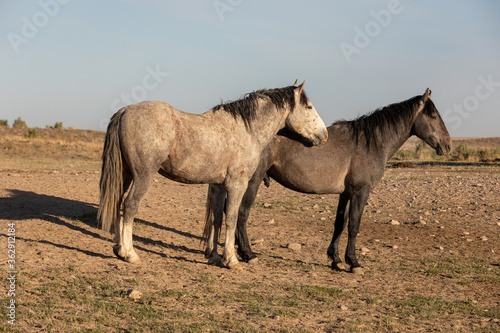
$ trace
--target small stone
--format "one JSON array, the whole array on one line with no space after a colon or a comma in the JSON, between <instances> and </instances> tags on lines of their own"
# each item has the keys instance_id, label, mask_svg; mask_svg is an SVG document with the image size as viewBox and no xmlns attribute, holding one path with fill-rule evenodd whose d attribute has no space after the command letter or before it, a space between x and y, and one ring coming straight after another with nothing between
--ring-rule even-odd
<instances>
[{"instance_id":1,"label":"small stone","mask_svg":"<svg viewBox=\"0 0 500 333\"><path fill-rule=\"evenodd\" d=\"M339 308L343 311L347 311L348 309L348 307L344 305L341 305Z\"/></svg>"},{"instance_id":2,"label":"small stone","mask_svg":"<svg viewBox=\"0 0 500 333\"><path fill-rule=\"evenodd\" d=\"M400 222L396 220L392 219L389 221L389 224L394 225L400 225Z\"/></svg>"},{"instance_id":3,"label":"small stone","mask_svg":"<svg viewBox=\"0 0 500 333\"><path fill-rule=\"evenodd\" d=\"M319 205L317 204L316 203L313 207L313 209L319 209Z\"/></svg>"},{"instance_id":4,"label":"small stone","mask_svg":"<svg viewBox=\"0 0 500 333\"><path fill-rule=\"evenodd\" d=\"M444 247L440 246L435 248L438 249L442 251L443 249L444 251Z\"/></svg>"},{"instance_id":5,"label":"small stone","mask_svg":"<svg viewBox=\"0 0 500 333\"><path fill-rule=\"evenodd\" d=\"M325 217L321 217L320 219L321 221L325 221L327 219Z\"/></svg>"},{"instance_id":6,"label":"small stone","mask_svg":"<svg viewBox=\"0 0 500 333\"><path fill-rule=\"evenodd\" d=\"M362 247L361 250L362 254L366 254L367 253L371 251L367 248L365 247L364 247Z\"/></svg>"},{"instance_id":7,"label":"small stone","mask_svg":"<svg viewBox=\"0 0 500 333\"><path fill-rule=\"evenodd\" d=\"M419 219L418 223L422 225L426 225L427 223L425 220L421 219Z\"/></svg>"},{"instance_id":8,"label":"small stone","mask_svg":"<svg viewBox=\"0 0 500 333\"><path fill-rule=\"evenodd\" d=\"M263 206L265 208L270 208L272 205L269 203L264 203Z\"/></svg>"},{"instance_id":9,"label":"small stone","mask_svg":"<svg viewBox=\"0 0 500 333\"><path fill-rule=\"evenodd\" d=\"M469 235L471 233L467 232L463 232L463 235Z\"/></svg>"},{"instance_id":10,"label":"small stone","mask_svg":"<svg viewBox=\"0 0 500 333\"><path fill-rule=\"evenodd\" d=\"M270 224L274 224L275 223L275 219L272 219L267 222Z\"/></svg>"},{"instance_id":11,"label":"small stone","mask_svg":"<svg viewBox=\"0 0 500 333\"><path fill-rule=\"evenodd\" d=\"M472 242L474 240L469 238L465 240L468 242Z\"/></svg>"},{"instance_id":12,"label":"small stone","mask_svg":"<svg viewBox=\"0 0 500 333\"><path fill-rule=\"evenodd\" d=\"M497 224L500 228L500 222L497 222Z\"/></svg>"},{"instance_id":13,"label":"small stone","mask_svg":"<svg viewBox=\"0 0 500 333\"><path fill-rule=\"evenodd\" d=\"M486 241L489 239L485 236L481 236L480 238L482 241Z\"/></svg>"},{"instance_id":14,"label":"small stone","mask_svg":"<svg viewBox=\"0 0 500 333\"><path fill-rule=\"evenodd\" d=\"M440 229L444 229L446 227L442 226L437 227Z\"/></svg>"},{"instance_id":15,"label":"small stone","mask_svg":"<svg viewBox=\"0 0 500 333\"><path fill-rule=\"evenodd\" d=\"M301 250L301 244L297 243L289 243L287 246L287 248L297 251L297 250Z\"/></svg>"},{"instance_id":16,"label":"small stone","mask_svg":"<svg viewBox=\"0 0 500 333\"><path fill-rule=\"evenodd\" d=\"M263 238L260 238L256 239L252 241L253 245L255 245L263 243L264 239Z\"/></svg>"},{"instance_id":17,"label":"small stone","mask_svg":"<svg viewBox=\"0 0 500 333\"><path fill-rule=\"evenodd\" d=\"M127 292L127 296L135 302L136 302L141 298L142 294L142 293L137 290L129 289Z\"/></svg>"},{"instance_id":18,"label":"small stone","mask_svg":"<svg viewBox=\"0 0 500 333\"><path fill-rule=\"evenodd\" d=\"M398 249L398 246L397 245L393 245L392 248L393 249Z\"/></svg>"},{"instance_id":19,"label":"small stone","mask_svg":"<svg viewBox=\"0 0 500 333\"><path fill-rule=\"evenodd\" d=\"M425 211L424 215L429 216L432 214L427 211Z\"/></svg>"}]
</instances>

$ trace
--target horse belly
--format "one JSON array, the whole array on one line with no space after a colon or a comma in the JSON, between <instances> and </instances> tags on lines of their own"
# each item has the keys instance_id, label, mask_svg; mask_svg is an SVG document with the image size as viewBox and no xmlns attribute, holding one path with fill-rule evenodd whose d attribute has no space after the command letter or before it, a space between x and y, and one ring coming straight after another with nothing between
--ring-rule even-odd
<instances>
[{"instance_id":1,"label":"horse belly","mask_svg":"<svg viewBox=\"0 0 500 333\"><path fill-rule=\"evenodd\" d=\"M223 183L226 176L226 169L217 168L212 165L200 162L198 159L186 159L180 160L175 157L170 155L167 161L163 163L161 168L163 172L159 173L170 179L180 182L193 184L214 183Z\"/></svg>"}]
</instances>

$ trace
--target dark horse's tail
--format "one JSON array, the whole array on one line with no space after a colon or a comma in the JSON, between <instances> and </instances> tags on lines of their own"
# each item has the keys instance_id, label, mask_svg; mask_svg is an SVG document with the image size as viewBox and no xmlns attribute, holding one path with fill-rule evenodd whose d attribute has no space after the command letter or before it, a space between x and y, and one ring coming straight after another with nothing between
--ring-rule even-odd
<instances>
[{"instance_id":1,"label":"dark horse's tail","mask_svg":"<svg viewBox=\"0 0 500 333\"><path fill-rule=\"evenodd\" d=\"M124 192L123 183L123 167L122 154L119 136L119 126L123 111L118 111L111 119L107 129L102 157L103 162L100 183L100 201L97 216L98 224L106 231L113 232L114 228L120 220L120 209Z\"/></svg>"}]
</instances>

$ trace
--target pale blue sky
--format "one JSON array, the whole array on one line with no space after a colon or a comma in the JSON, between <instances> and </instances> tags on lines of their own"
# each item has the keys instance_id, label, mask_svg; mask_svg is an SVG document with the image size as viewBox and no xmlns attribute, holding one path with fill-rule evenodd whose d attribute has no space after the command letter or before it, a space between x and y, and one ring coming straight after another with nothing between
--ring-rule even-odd
<instances>
[{"instance_id":1,"label":"pale blue sky","mask_svg":"<svg viewBox=\"0 0 500 333\"><path fill-rule=\"evenodd\" d=\"M66 127L103 130L111 115L122 105L143 100L160 100L186 112L201 113L222 101L233 100L256 89L281 87L293 84L295 79L306 80L306 91L325 123L329 124L338 119L351 119L382 106L421 94L429 86L433 92L432 98L443 116L452 136L500 136L500 1L432 1L428 0L334 1L193 0L189 1L89 0L0 1L0 119L7 119L10 125L20 115L30 127L43 127L61 120Z\"/></svg>"}]
</instances>

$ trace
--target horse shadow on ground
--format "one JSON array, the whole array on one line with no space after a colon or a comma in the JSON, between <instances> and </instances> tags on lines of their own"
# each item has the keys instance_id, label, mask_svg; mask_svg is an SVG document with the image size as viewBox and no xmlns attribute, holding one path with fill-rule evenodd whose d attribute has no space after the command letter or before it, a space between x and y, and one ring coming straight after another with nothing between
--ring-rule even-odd
<instances>
[{"instance_id":1,"label":"horse shadow on ground","mask_svg":"<svg viewBox=\"0 0 500 333\"><path fill-rule=\"evenodd\" d=\"M113 237L97 232L98 228L96 219L98 206L95 204L32 192L14 189L8 189L10 196L0 198L0 219L6 220L17 221L32 219L40 219L69 229L97 239L109 240ZM144 252L158 255L164 257L168 257L164 253L155 251L137 244L148 245L153 245L188 253L203 254L203 250L191 249L185 246L168 244L160 240L154 240L144 237L134 235L133 238L137 249ZM16 239L31 242L37 242L53 246L67 250L74 250L93 257L110 258L116 258L112 255L105 255L101 253L87 250L66 244L60 244L52 241L31 239L26 238L16 233ZM136 219L139 222L146 226L163 230L174 233L187 238L192 238L201 240L201 237L187 232L164 226L154 222ZM189 261L187 258L175 257L177 259ZM75 221L74 224L65 220ZM7 237L3 232L0 236ZM81 226L82 222L85 226Z\"/></svg>"}]
</instances>

